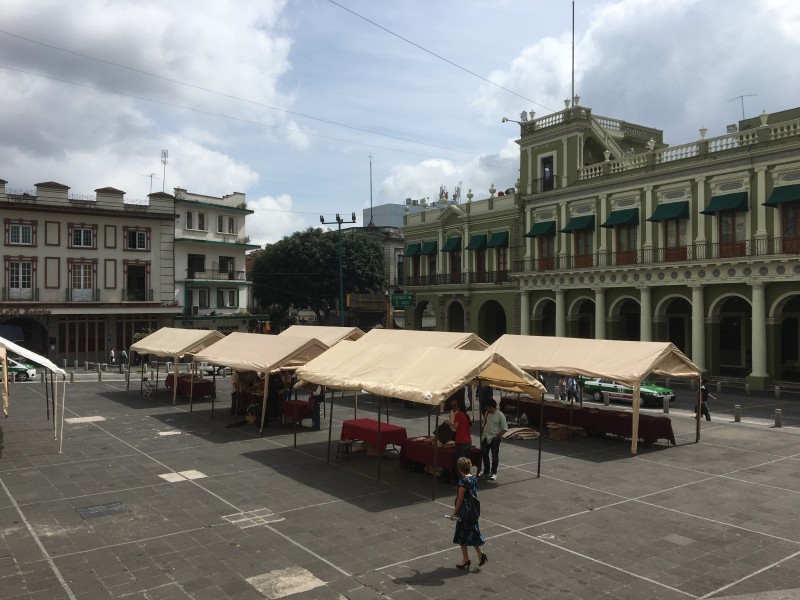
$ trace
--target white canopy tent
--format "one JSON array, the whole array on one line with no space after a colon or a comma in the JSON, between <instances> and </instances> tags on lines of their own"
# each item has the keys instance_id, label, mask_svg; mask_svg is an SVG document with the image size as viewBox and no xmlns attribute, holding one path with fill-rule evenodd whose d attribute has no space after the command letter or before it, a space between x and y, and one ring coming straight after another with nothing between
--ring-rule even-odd
<instances>
[{"instance_id":1,"label":"white canopy tent","mask_svg":"<svg viewBox=\"0 0 800 600\"><path fill-rule=\"evenodd\" d=\"M700 379L701 370L673 344L668 342L646 342L538 336L527 336L506 334L497 340L489 349L500 353L525 371L541 371L569 375L579 375L593 377L604 377L633 387L633 425L631 451L635 456L638 445L639 403L641 382L652 374L681 378ZM699 409L698 405L697 436L699 441Z\"/></svg>"},{"instance_id":2,"label":"white canopy tent","mask_svg":"<svg viewBox=\"0 0 800 600\"><path fill-rule=\"evenodd\" d=\"M339 390L363 390L378 396L378 437L380 441L380 398L384 396L437 407L457 390L477 379L484 384L511 392L527 393L533 396L541 395L545 390L539 381L526 373L497 352L477 351L425 346L415 347L393 344L358 342L350 344L338 344L296 371L298 380ZM330 457L333 405L331 405L331 416L329 420L328 461ZM378 478L380 478L380 452L378 462ZM435 476L433 493L435 498Z\"/></svg>"},{"instance_id":3,"label":"white canopy tent","mask_svg":"<svg viewBox=\"0 0 800 600\"><path fill-rule=\"evenodd\" d=\"M365 335L364 331L356 327L322 326L292 325L280 333L279 337L287 336L305 338L307 339L314 338L322 342L328 347L333 346L339 342L345 340L355 341Z\"/></svg>"},{"instance_id":4,"label":"white canopy tent","mask_svg":"<svg viewBox=\"0 0 800 600\"><path fill-rule=\"evenodd\" d=\"M224 334L214 330L200 330L164 327L130 346L130 353L149 354L161 357L167 357L172 358L175 384L173 388L173 404L175 404L177 395L178 366L181 359L185 356L191 356L224 338ZM130 379L130 369L127 376L127 386L129 389ZM144 382L144 371L142 370L141 377Z\"/></svg>"},{"instance_id":5,"label":"white canopy tent","mask_svg":"<svg viewBox=\"0 0 800 600\"><path fill-rule=\"evenodd\" d=\"M62 386L60 435L59 454L63 449L63 429L66 394L66 372L48 359L0 336L0 362L2 362L2 400L4 416L8 418L9 410L8 367L8 354L17 355L39 365L53 373L62 374ZM57 393L53 394L53 411L54 439L58 439L57 428Z\"/></svg>"},{"instance_id":6,"label":"white canopy tent","mask_svg":"<svg viewBox=\"0 0 800 600\"><path fill-rule=\"evenodd\" d=\"M267 375L277 370L295 369L327 351L329 347L318 339L283 335L278 336L233 332L223 339L194 355L194 361L204 361L212 365L229 367L236 371L253 371ZM261 430L263 430L265 420L268 388L265 381L262 403Z\"/></svg>"},{"instance_id":7,"label":"white canopy tent","mask_svg":"<svg viewBox=\"0 0 800 600\"><path fill-rule=\"evenodd\" d=\"M423 346L453 348L473 350L484 350L489 346L484 340L472 333L412 330L390 329L372 329L357 341L364 343L380 343L395 344L407 346Z\"/></svg>"}]
</instances>

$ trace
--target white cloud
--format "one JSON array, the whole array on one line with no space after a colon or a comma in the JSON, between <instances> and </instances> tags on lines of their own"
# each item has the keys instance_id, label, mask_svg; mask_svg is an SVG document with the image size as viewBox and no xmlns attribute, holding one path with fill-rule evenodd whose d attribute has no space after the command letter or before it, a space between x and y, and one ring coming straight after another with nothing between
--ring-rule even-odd
<instances>
[{"instance_id":1,"label":"white cloud","mask_svg":"<svg viewBox=\"0 0 800 600\"><path fill-rule=\"evenodd\" d=\"M247 218L247 234L251 239L251 243L262 245L266 243L273 243L294 232L305 227L303 218L291 212L293 208L292 197L288 194L283 194L276 197L267 196L247 199L248 208L255 212Z\"/></svg>"}]
</instances>

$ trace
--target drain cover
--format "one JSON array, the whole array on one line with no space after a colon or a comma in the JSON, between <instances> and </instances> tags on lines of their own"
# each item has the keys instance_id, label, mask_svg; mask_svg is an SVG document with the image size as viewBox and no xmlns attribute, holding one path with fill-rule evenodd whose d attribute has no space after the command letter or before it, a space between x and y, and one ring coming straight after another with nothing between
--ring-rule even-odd
<instances>
[{"instance_id":1,"label":"drain cover","mask_svg":"<svg viewBox=\"0 0 800 600\"><path fill-rule=\"evenodd\" d=\"M114 514L120 514L125 512L123 504L119 502L114 503L99 505L77 509L78 514L84 519L96 518Z\"/></svg>"}]
</instances>

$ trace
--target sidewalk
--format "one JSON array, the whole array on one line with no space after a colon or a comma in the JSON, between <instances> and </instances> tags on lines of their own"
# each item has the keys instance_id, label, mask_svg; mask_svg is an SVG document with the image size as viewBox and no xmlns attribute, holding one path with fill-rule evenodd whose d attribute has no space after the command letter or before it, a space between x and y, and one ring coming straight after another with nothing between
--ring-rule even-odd
<instances>
[{"instance_id":1,"label":"sidewalk","mask_svg":"<svg viewBox=\"0 0 800 600\"><path fill-rule=\"evenodd\" d=\"M294 449L292 427L271 425L260 439L254 426L231 427L230 416L220 410L211 421L208 402L195 403L193 414L184 399L175 408L166 392L153 400L125 390L123 381L81 381L69 386L65 432L64 454L58 454L51 422L45 421L41 383L14 384L9 418L0 422L0 598L257 599L285 597L300 600L531 598L614 599L756 598L800 596L800 439L794 431L734 422L722 409L713 410L711 423L702 423L701 443L693 443L695 421L677 407L670 415L679 446L645 446L636 458L629 456L629 441L589 437L563 441L543 440L542 478L536 478L538 441L507 441L502 444L497 482L479 482L487 565L464 572L454 569L461 552L451 543L453 524L442 516L452 509L453 489L439 481L434 502L431 476L399 469L393 452L379 462L365 453L327 462L328 419L320 432L300 429ZM390 404L390 420L413 436L428 433L427 409ZM352 400L337 395L332 417L333 453L342 421L354 417ZM361 397L358 416L373 416L377 403Z\"/></svg>"}]
</instances>

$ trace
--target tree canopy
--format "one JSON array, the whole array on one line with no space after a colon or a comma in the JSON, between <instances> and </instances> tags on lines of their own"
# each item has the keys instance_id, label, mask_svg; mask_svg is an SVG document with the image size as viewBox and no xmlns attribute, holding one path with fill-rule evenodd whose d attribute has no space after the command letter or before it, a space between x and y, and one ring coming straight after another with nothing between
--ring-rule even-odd
<instances>
[{"instance_id":1,"label":"tree canopy","mask_svg":"<svg viewBox=\"0 0 800 600\"><path fill-rule=\"evenodd\" d=\"M254 296L262 306L297 307L307 307L315 313L319 324L328 324L329 315L339 302L339 268L338 231L327 231L319 228L309 227L266 247L255 260L253 268ZM356 230L342 230L341 235L343 280L344 294L355 293L383 293L388 282L382 245Z\"/></svg>"}]
</instances>

